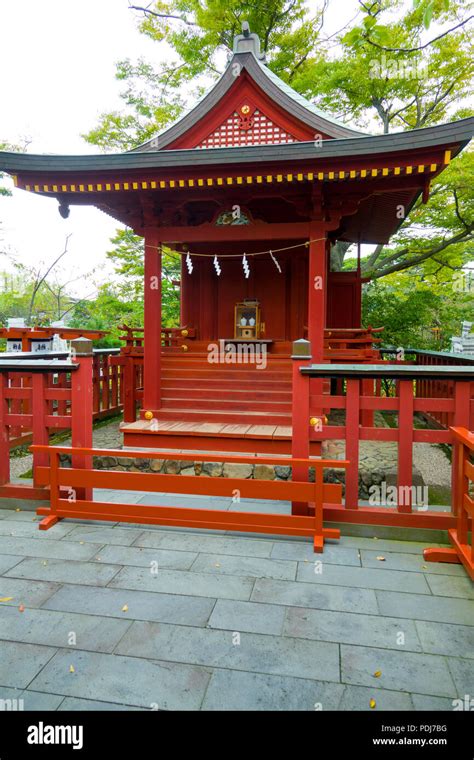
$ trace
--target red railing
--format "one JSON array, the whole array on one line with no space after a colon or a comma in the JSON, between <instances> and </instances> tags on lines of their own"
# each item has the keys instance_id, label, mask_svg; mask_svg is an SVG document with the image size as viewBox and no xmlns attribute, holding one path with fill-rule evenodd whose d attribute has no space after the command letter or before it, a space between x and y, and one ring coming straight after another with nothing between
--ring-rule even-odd
<instances>
[{"instance_id":1,"label":"red railing","mask_svg":"<svg viewBox=\"0 0 474 760\"><path fill-rule=\"evenodd\" d=\"M92 379L93 397L93 420L97 421L120 413L123 408L124 385L123 366L114 364L109 360L121 349L93 349L93 375ZM9 427L9 448L30 443L32 439L32 429L28 422L30 418L32 405L32 372L22 372L18 368L10 373L3 371L6 376L6 386L12 390L10 398L10 412L21 417L21 424ZM48 400L49 414L63 417L69 415L70 397L66 392L72 386L70 373L56 371L49 374L46 380L48 394L52 397ZM5 368L9 361L18 362L26 368L26 363L57 359L68 360L68 352L46 353L33 353L23 352L12 354L0 354L0 364ZM49 433L53 433L57 425L53 425ZM56 390L58 391L55 397L51 395ZM55 370L57 365L53 362L52 366Z\"/></svg>"},{"instance_id":2,"label":"red railing","mask_svg":"<svg viewBox=\"0 0 474 760\"><path fill-rule=\"evenodd\" d=\"M456 526L447 532L453 548L433 548L425 549L424 556L426 561L457 563L462 563L471 579L474 580L474 542L473 538L474 518L474 498L472 493L474 484L474 465L473 461L474 447L474 433L470 432L464 428L451 428L455 447L453 461L454 480L453 485L453 510L456 515ZM469 533L471 537L471 543L469 543Z\"/></svg>"},{"instance_id":3,"label":"red railing","mask_svg":"<svg viewBox=\"0 0 474 760\"><path fill-rule=\"evenodd\" d=\"M50 432L54 430L69 429L74 446L87 446L92 444L93 398L92 368L93 362L91 341L79 339L71 343L77 352L73 360L17 359L3 358L0 362L0 496L12 496L20 498L45 498L44 489L39 488L34 477L33 487L10 483L10 442L12 430L24 431L30 434L34 444L48 445ZM33 459L33 470L45 461L45 454L35 453ZM11 382L20 377L26 384Z\"/></svg>"},{"instance_id":4,"label":"red railing","mask_svg":"<svg viewBox=\"0 0 474 760\"><path fill-rule=\"evenodd\" d=\"M310 443L337 439L345 441L345 457L349 462L345 478L345 502L343 507L329 509L328 519L346 522L412 526L432 528L453 528L455 524L454 512L431 511L425 505L422 510L413 505L413 446L415 442L454 444L452 429L419 429L414 426L414 415L420 413L444 412L449 425L468 428L474 426L474 401L471 397L470 387L474 377L474 367L422 367L411 365L328 365L311 365L311 360L304 358L305 341L300 341L298 350L304 354L294 357L293 386L293 456L308 456ZM404 496L397 501L397 508L390 508L385 505L367 506L359 503L359 457L361 441L393 441L398 443L397 468L397 494ZM415 384L424 379L445 381L448 377L453 384L453 398L415 397ZM369 425L363 415L377 411L388 411L396 417L397 427L375 427L372 421ZM326 378L342 379L346 394L330 395L323 393L323 383ZM375 396L376 382L380 377L394 381L393 396ZM340 424L328 425L328 418L332 410L337 410L342 419Z\"/></svg>"},{"instance_id":5,"label":"red railing","mask_svg":"<svg viewBox=\"0 0 474 760\"><path fill-rule=\"evenodd\" d=\"M464 366L474 367L474 359L457 354L413 349L409 348L404 351L405 360L421 367ZM454 383L450 378L443 378L419 377L415 379L416 387L415 395L419 398L431 399L454 399ZM449 413L442 410L431 409L430 413L423 414L429 422L442 428L448 428L450 424ZM400 349L383 348L380 353L385 356L395 356ZM471 398L474 399L474 381L471 385Z\"/></svg>"},{"instance_id":6,"label":"red railing","mask_svg":"<svg viewBox=\"0 0 474 760\"><path fill-rule=\"evenodd\" d=\"M324 538L339 539L340 531L334 528L323 528L323 504L340 502L342 490L338 484L323 483L323 469L336 465L332 460L287 459L284 464L307 471L310 466L315 470L314 482L309 482L307 477L299 481L267 481L238 478L203 478L197 475L185 477L171 474L123 472L96 470L91 467L84 469L83 460L78 468L74 466L74 458L81 460L95 456L117 456L150 460L175 457L175 452L120 451L83 448L53 447L41 445L31 447L35 453L49 458L49 466L36 467L36 478L41 485L50 485L50 507L37 509L37 514L45 516L38 527L46 531L62 518L102 520L188 527L301 536L313 536L314 552L323 552ZM92 495L94 488L109 488L170 494L170 503L174 493L220 496L238 493L240 498L275 500L288 500L309 503L313 514L301 515L294 514L288 515L167 506L145 506L138 504L96 502ZM281 463L281 458L228 455L226 461L234 463L273 465ZM193 454L179 454L185 461L219 461L219 456ZM73 459L73 468L60 468L60 454L71 454ZM85 499L76 498L78 489L84 489L90 493ZM67 498L61 498L61 487L70 494ZM343 467L348 463L337 461L338 467Z\"/></svg>"}]
</instances>

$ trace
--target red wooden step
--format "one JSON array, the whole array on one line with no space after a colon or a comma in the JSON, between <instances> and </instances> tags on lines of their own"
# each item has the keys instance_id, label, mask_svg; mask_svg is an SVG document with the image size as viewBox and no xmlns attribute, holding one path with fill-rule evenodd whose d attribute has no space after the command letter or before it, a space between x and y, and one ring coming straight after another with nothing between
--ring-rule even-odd
<instances>
[{"instance_id":1,"label":"red wooden step","mask_svg":"<svg viewBox=\"0 0 474 760\"><path fill-rule=\"evenodd\" d=\"M258 404L270 401L291 403L292 397L291 391L284 391L268 389L259 389L254 386L246 389L236 388L234 382L234 387L228 388L219 387L210 389L209 387L197 388L193 385L185 386L181 384L177 386L171 383L166 384L162 384L162 398L171 397L182 399L207 399L224 400L229 401L234 400L238 402L242 400Z\"/></svg>"},{"instance_id":2,"label":"red wooden step","mask_svg":"<svg viewBox=\"0 0 474 760\"><path fill-rule=\"evenodd\" d=\"M191 422L197 421L210 422L224 422L236 424L247 424L252 425L259 424L285 426L291 425L291 415L287 414L279 414L275 412L233 412L218 410L197 410L174 408L167 408L165 409L160 409L156 416L159 419L168 419Z\"/></svg>"},{"instance_id":3,"label":"red wooden step","mask_svg":"<svg viewBox=\"0 0 474 760\"><path fill-rule=\"evenodd\" d=\"M291 413L291 403L275 401L255 401L242 399L238 400L231 398L226 399L221 398L217 399L208 398L194 399L170 397L165 397L161 399L162 408L198 409L201 410L211 409L235 412L242 412L249 411L260 412L273 411L281 413Z\"/></svg>"}]
</instances>

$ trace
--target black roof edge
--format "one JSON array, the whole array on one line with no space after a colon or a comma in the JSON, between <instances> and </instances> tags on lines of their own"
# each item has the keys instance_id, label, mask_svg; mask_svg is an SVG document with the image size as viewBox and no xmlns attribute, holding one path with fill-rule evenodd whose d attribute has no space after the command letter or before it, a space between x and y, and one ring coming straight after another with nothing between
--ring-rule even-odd
<instances>
[{"instance_id":1,"label":"black roof edge","mask_svg":"<svg viewBox=\"0 0 474 760\"><path fill-rule=\"evenodd\" d=\"M385 135L365 136L325 140L320 145L312 142L299 142L284 144L227 148L195 149L110 154L80 155L39 155L23 153L0 152L0 169L9 173L24 172L74 172L118 170L139 170L167 168L196 168L208 166L271 162L298 161L334 158L354 158L405 151L444 147L454 149L454 155L469 143L474 133L474 116L465 119L436 126Z\"/></svg>"}]
</instances>

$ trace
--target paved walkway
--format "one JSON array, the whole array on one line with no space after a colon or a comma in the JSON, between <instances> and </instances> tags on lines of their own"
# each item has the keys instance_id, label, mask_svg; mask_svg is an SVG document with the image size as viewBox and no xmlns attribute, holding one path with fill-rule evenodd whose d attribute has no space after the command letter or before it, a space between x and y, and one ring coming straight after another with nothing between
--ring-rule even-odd
<instances>
[{"instance_id":1,"label":"paved walkway","mask_svg":"<svg viewBox=\"0 0 474 760\"><path fill-rule=\"evenodd\" d=\"M460 566L423 563L421 543L385 538L386 530L374 529L366 536L349 536L327 544L323 555L314 555L309 541L127 525L64 520L47 532L40 532L30 503L0 500L0 699L23 699L25 710L127 709L200 710L242 709L297 710L453 710L453 700L474 692L474 588ZM261 501L232 505L230 498L173 497L175 505L263 511ZM129 501L147 504L170 503L169 495L130 493ZM101 492L100 500L118 500L118 492ZM288 513L289 504L281 502L276 509Z\"/></svg>"}]
</instances>

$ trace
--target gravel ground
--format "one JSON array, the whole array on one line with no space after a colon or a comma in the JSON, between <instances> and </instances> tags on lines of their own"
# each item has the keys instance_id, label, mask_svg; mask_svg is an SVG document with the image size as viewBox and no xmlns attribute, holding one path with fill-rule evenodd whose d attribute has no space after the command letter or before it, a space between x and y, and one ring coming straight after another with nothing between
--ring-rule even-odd
<instances>
[{"instance_id":1,"label":"gravel ground","mask_svg":"<svg viewBox=\"0 0 474 760\"><path fill-rule=\"evenodd\" d=\"M424 484L446 487L450 487L451 483L451 464L447 456L439 446L423 443L414 443L414 465L420 472L423 478Z\"/></svg>"},{"instance_id":2,"label":"gravel ground","mask_svg":"<svg viewBox=\"0 0 474 760\"><path fill-rule=\"evenodd\" d=\"M121 418L112 420L109 424L98 427L93 432L93 443L95 447L102 448L118 448L122 446L122 438L119 429ZM10 460L10 466L11 478L17 478L29 471L32 467L32 455L29 454L23 457L12 457ZM71 439L67 438L61 444L67 446L71 445Z\"/></svg>"}]
</instances>

